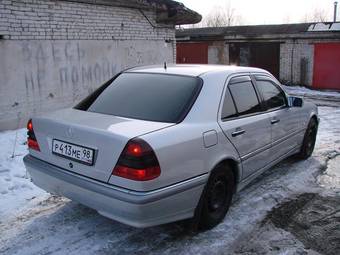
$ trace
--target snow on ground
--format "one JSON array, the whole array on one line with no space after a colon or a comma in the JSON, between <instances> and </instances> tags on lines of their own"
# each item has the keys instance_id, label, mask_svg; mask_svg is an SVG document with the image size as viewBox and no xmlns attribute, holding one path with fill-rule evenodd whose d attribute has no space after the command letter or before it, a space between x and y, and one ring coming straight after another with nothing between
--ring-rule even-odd
<instances>
[{"instance_id":1,"label":"snow on ground","mask_svg":"<svg viewBox=\"0 0 340 255\"><path fill-rule=\"evenodd\" d=\"M41 196L46 193L34 186L29 180L22 160L24 155L27 154L26 137L26 129L20 129L16 131L8 131L0 133L0 207L0 221L13 214L15 210L27 205L29 201L36 197Z\"/></svg>"},{"instance_id":2,"label":"snow on ground","mask_svg":"<svg viewBox=\"0 0 340 255\"><path fill-rule=\"evenodd\" d=\"M288 199L302 193L315 193L336 196L340 196L340 188L334 178L330 180L327 176L338 175L339 169L333 160L338 160L340 151L340 108L328 107L319 107L321 121L315 150L312 157L304 161L298 161L293 158L289 158L266 172L235 197L233 204L223 222L212 230L196 234L188 233L184 223L176 223L144 229L136 229L105 218L93 210L64 198L51 196L33 185L26 176L26 172L23 166L22 157L26 153L25 138L25 130L9 131L0 133L0 142L1 146L0 161L0 254L153 254L221 254L244 253L239 245L246 240L253 240L258 245L268 246L273 254L295 254L300 253L319 254L308 249L291 234L286 231L267 224L261 227L262 222L270 210ZM15 156L12 157L16 132L18 137L15 147ZM281 247L279 251L272 251L272 244ZM246 250L245 254L253 254L257 253ZM333 187L327 190L322 186ZM254 238L258 235L264 238Z\"/></svg>"},{"instance_id":3,"label":"snow on ground","mask_svg":"<svg viewBox=\"0 0 340 255\"><path fill-rule=\"evenodd\" d=\"M323 175L319 176L318 181L322 187L328 188L331 189L336 189L340 187L340 156L337 156L337 157L329 163L327 169Z\"/></svg>"},{"instance_id":4,"label":"snow on ground","mask_svg":"<svg viewBox=\"0 0 340 255\"><path fill-rule=\"evenodd\" d=\"M328 91L324 90L320 91L321 90L315 90L304 87L298 86L288 86L282 85L282 86L288 94L305 98L307 101L311 101L318 105L323 106L334 106L336 107L340 105L340 91Z\"/></svg>"},{"instance_id":5,"label":"snow on ground","mask_svg":"<svg viewBox=\"0 0 340 255\"><path fill-rule=\"evenodd\" d=\"M310 89L309 88L300 86L291 86L283 85L282 87L288 92L286 93L304 96L308 96L313 97L327 99L339 99L340 101L340 92L335 91L331 91L321 90L323 91Z\"/></svg>"}]
</instances>

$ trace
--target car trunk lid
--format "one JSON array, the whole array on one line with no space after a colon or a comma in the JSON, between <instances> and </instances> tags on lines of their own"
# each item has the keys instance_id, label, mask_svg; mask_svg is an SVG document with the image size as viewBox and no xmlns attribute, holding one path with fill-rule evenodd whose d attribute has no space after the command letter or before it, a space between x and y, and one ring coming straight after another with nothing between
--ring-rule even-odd
<instances>
[{"instance_id":1,"label":"car trunk lid","mask_svg":"<svg viewBox=\"0 0 340 255\"><path fill-rule=\"evenodd\" d=\"M156 122L132 119L71 109L64 109L41 117L33 118L33 124L35 135L40 147L40 151L30 150L30 153L34 156L52 164L76 173L82 175L104 182L108 181L122 151L129 140L135 137L174 125L173 123ZM86 148L93 151L93 165L62 155L51 152L56 143L61 143L75 145L71 148Z\"/></svg>"}]
</instances>

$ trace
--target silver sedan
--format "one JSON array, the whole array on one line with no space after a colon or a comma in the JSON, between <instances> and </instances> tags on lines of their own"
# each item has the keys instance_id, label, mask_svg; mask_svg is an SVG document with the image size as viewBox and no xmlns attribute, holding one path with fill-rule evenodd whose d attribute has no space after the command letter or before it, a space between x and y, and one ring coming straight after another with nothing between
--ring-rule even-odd
<instances>
[{"instance_id":1,"label":"silver sedan","mask_svg":"<svg viewBox=\"0 0 340 255\"><path fill-rule=\"evenodd\" d=\"M27 123L29 153L23 160L34 184L49 192L67 197L94 209L104 216L135 227L147 227L190 218L202 229L210 229L222 221L231 203L233 195L266 170L287 157L295 154L304 159L312 155L318 126L317 107L298 98L288 96L274 77L262 69L241 67L202 65L176 65L167 67L155 66L132 68L117 75L103 85L73 108L60 110L50 114L34 118Z\"/></svg>"}]
</instances>

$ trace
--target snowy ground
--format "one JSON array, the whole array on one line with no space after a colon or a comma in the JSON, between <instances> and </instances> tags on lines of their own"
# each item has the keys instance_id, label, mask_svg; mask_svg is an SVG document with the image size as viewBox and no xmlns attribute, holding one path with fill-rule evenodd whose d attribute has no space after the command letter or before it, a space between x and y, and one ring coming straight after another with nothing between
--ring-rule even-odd
<instances>
[{"instance_id":1,"label":"snowy ground","mask_svg":"<svg viewBox=\"0 0 340 255\"><path fill-rule=\"evenodd\" d=\"M304 232L300 229L296 229L294 224L296 215L283 220L292 222L285 227L280 225L280 213L301 200L298 205L314 215L325 215L323 207L312 204L309 208L298 195L304 198L313 193L313 201L324 201L324 206L330 201L329 207L335 220L340 223L339 208L334 207L334 200L340 204L339 168L340 158L340 107L319 107L321 122L314 155L305 162L290 158L269 170L236 196L233 204L224 221L214 229L202 233L194 234L187 232L184 223L177 223L145 229L136 229L113 221L99 215L95 211L64 198L54 197L37 188L27 179L22 159L26 152L25 137L25 130L0 132L0 254L151 254L307 254L340 254L340 248L333 253L318 249L310 245L311 241L302 238ZM340 239L338 235L329 241L337 243ZM15 145L16 133L18 138Z\"/></svg>"},{"instance_id":2,"label":"snowy ground","mask_svg":"<svg viewBox=\"0 0 340 255\"><path fill-rule=\"evenodd\" d=\"M332 106L336 107L340 105L340 91L321 91L310 89L305 87L297 86L283 86L287 93L293 95L305 98L307 101L311 101L315 103L320 106Z\"/></svg>"}]
</instances>

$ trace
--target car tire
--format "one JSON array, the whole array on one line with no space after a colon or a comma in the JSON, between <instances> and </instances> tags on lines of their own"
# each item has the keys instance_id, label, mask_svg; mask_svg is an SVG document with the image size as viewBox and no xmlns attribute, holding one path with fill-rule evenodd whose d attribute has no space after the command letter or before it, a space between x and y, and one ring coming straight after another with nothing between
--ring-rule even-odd
<instances>
[{"instance_id":1,"label":"car tire","mask_svg":"<svg viewBox=\"0 0 340 255\"><path fill-rule=\"evenodd\" d=\"M312 154L314 149L316 138L318 126L317 121L313 118L312 118L309 123L306 131L304 137L302 145L299 154L298 152L298 157L301 159L305 159L309 158Z\"/></svg>"},{"instance_id":2,"label":"car tire","mask_svg":"<svg viewBox=\"0 0 340 255\"><path fill-rule=\"evenodd\" d=\"M226 166L217 166L211 173L209 179L205 188L202 195L199 205L199 213L198 228L202 230L206 230L212 228L221 222L224 218L231 204L232 198L234 192L234 188L235 182L233 173L230 167Z\"/></svg>"}]
</instances>

